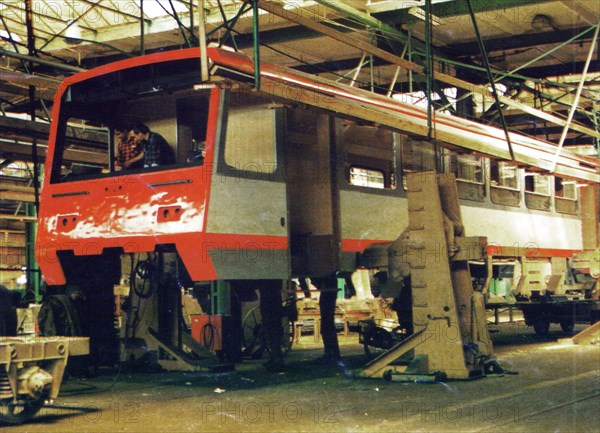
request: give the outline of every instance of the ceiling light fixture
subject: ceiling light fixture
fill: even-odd
[[[544,30],[550,28],[554,30],[558,30],[553,20],[550,16],[542,14],[536,14],[532,19],[531,23],[531,27],[536,30]]]
[[[67,27],[64,34],[64,38],[67,43],[74,45],[82,43],[82,31],[78,23],[73,20],[67,23]]]

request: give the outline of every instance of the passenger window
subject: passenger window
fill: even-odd
[[[259,107],[230,108],[228,116],[224,158],[226,165],[236,170],[241,171],[264,174],[274,174],[277,168],[276,142],[277,128],[277,109],[266,106]]]
[[[577,186],[576,181],[563,179],[559,177],[554,177],[555,201],[555,208],[557,212],[568,214],[577,214],[578,208]]]
[[[446,150],[444,155],[445,171],[451,173],[455,174],[457,180],[471,182],[479,184],[483,184],[484,182],[482,158],[478,156],[463,154],[457,154],[451,151]]]
[[[564,199],[573,200],[577,200],[577,193],[576,182],[573,180],[566,180],[559,177],[555,177],[555,196]]]
[[[517,207],[521,205],[521,195],[519,177],[520,172],[519,168],[504,161],[490,160],[490,198],[492,203],[507,206]]]
[[[346,170],[345,174],[346,182],[351,185],[379,189],[396,189],[396,166],[395,135],[388,129],[372,123],[359,123],[350,119],[337,119],[337,134],[340,139]]]
[[[444,172],[453,173],[457,180],[457,186],[459,198],[477,201],[483,201],[485,197],[484,172],[483,169],[483,159],[478,156],[467,154],[460,154],[447,149],[443,149]]]
[[[519,172],[517,167],[506,162],[493,160],[490,160],[490,182],[491,186],[517,190],[519,189],[519,185],[518,176]]]
[[[533,193],[546,196],[550,196],[549,183],[549,176],[539,173],[526,170],[525,173],[525,191],[528,193]]]
[[[525,170],[525,202],[527,207],[531,209],[549,211],[551,207],[550,198],[550,191],[549,176],[541,173]]]
[[[352,185],[364,186],[367,187],[383,189],[385,188],[385,176],[382,171],[358,167],[350,167],[350,176],[349,183]]]

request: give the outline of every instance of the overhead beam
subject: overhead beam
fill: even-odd
[[[3,180],[3,182],[0,186],[0,192],[16,192],[29,194],[33,194],[34,190],[33,186],[22,185],[5,182]]]
[[[260,7],[269,12],[317,31],[333,39],[383,59],[418,74],[426,75],[424,67],[406,60],[363,41],[349,38],[346,34],[341,33],[309,18],[303,16],[295,11],[290,11],[283,8],[278,4],[267,0],[258,0]],[[492,98],[493,96],[486,86],[480,86],[440,72],[436,72],[435,76],[437,80],[468,91]],[[550,114],[533,108],[506,97],[500,96],[500,102],[514,108],[517,108],[531,115],[562,126],[566,126],[566,121]],[[600,133],[580,125],[572,124],[570,128],[600,139]],[[360,12],[355,10],[355,16]]]
[[[0,130],[3,139],[20,140],[29,142],[33,137],[43,142],[47,142],[50,130],[50,124],[11,117],[4,116],[0,116]],[[80,128],[70,127],[67,132],[67,139],[74,144],[85,145],[105,141],[105,134]],[[0,144],[0,149],[4,148],[5,144]]]
[[[0,191],[0,201],[13,201],[18,202],[35,203],[35,194],[31,194],[9,191]]]
[[[8,214],[0,214],[0,220],[4,220],[23,221],[29,221],[36,222],[38,217],[30,216],[16,215]]]
[[[21,60],[55,68],[63,70],[74,73],[84,71],[85,69],[63,63],[60,63],[39,58],[5,50],[0,47],[0,55]]]
[[[545,78],[549,76],[562,76],[572,74],[581,74],[585,66],[585,62],[573,62],[558,64],[546,65],[534,67],[529,67],[520,71],[522,74],[532,78]],[[589,65],[589,72],[600,72],[600,60],[592,60]]]
[[[0,79],[4,81],[13,82],[28,86],[33,85],[37,87],[40,87],[52,89],[56,89],[60,86],[61,80],[49,77],[39,75],[31,74],[4,68],[0,68]]]
[[[29,91],[26,87],[20,85],[16,85],[11,82],[3,81],[0,87],[0,93],[7,94],[24,97],[28,97]],[[54,89],[44,89],[36,86],[36,99],[42,99],[46,101],[52,101],[54,97],[56,90]],[[20,102],[13,102],[13,106],[17,106]],[[10,105],[10,103],[3,101],[3,104],[6,104]],[[6,111],[12,111],[11,109]]]

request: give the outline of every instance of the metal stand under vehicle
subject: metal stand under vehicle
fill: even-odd
[[[122,329],[122,349],[121,358],[140,368],[153,368],[157,366],[168,371],[200,371],[216,367],[219,363],[215,353],[194,339],[188,330],[183,326],[181,289],[178,285],[177,256],[175,252],[160,252],[146,254],[144,260],[138,260],[131,278],[131,289],[129,293],[128,306],[125,310],[125,320]]]
[[[464,236],[456,183],[453,175],[439,175],[434,172],[408,174],[408,200],[409,228],[389,248],[391,259],[409,263],[410,271],[414,333],[368,363],[361,372],[363,377],[383,377],[396,381],[467,379],[484,375],[491,368],[499,367],[493,359],[493,349],[487,328],[483,295],[473,290],[468,260],[484,260],[485,254],[486,238]]]

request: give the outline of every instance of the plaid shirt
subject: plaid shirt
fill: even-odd
[[[144,156],[144,167],[154,167],[156,166],[174,163],[174,161],[169,161],[166,153],[169,148],[167,141],[159,133],[150,132],[147,140],[142,141]],[[173,160],[175,158],[171,155]]]
[[[130,140],[124,141],[119,141],[118,146],[118,155],[117,160],[123,167],[125,164],[125,162],[130,160],[139,155],[142,151],[141,146],[138,146],[133,138],[128,139]]]

